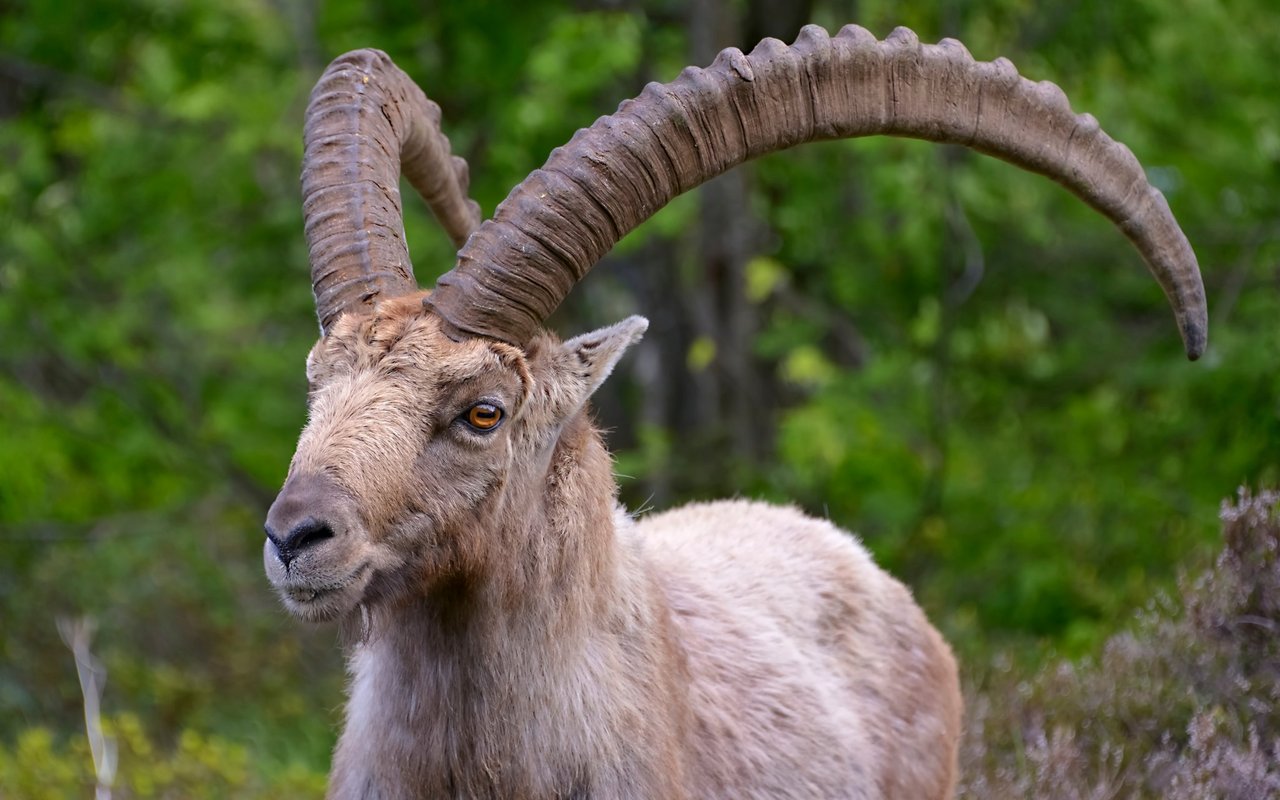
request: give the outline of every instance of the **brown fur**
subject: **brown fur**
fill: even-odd
[[[335,754],[329,793],[333,798],[946,798],[953,789],[961,704],[954,660],[902,585],[877,568],[852,536],[795,510],[741,501],[694,505],[634,522],[618,509],[610,459],[585,410],[587,399],[645,327],[635,318],[563,344],[545,334],[524,351],[491,341],[450,341],[415,296],[384,302],[374,317],[341,319],[308,358],[312,411],[284,488],[267,521],[281,531],[309,517],[325,519],[333,535],[300,551],[285,569],[269,541],[264,554],[268,573],[290,610],[304,619],[358,621],[346,725]],[[457,417],[481,399],[505,408],[504,423],[491,433],[475,434]]]

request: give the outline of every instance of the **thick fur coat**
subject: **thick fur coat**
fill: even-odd
[[[306,620],[337,619],[356,630],[346,724],[334,756],[330,798],[947,798],[953,790],[961,708],[956,666],[949,650],[901,584],[876,567],[854,536],[790,508],[740,501],[694,505],[635,521],[618,508],[610,458],[586,411],[587,400],[647,324],[637,318],[562,343],[546,334],[524,349],[482,340],[452,341],[421,305],[421,295],[386,302],[371,318],[343,318],[309,356],[310,415],[286,484],[268,516],[267,573],[289,609]],[[482,431],[467,421],[476,404],[502,412],[501,424]]]

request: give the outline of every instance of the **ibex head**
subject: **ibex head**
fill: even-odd
[[[537,501],[563,427],[576,417],[627,347],[642,336],[648,322],[639,317],[563,343],[545,334],[524,347],[476,337],[456,341],[442,333],[440,320],[423,306],[424,292],[384,300],[373,315],[342,315],[308,355],[309,415],[287,481],[267,517],[266,571],[292,613],[315,622],[340,617],[358,604],[392,600],[404,592],[429,593],[437,584],[479,575],[506,547],[489,532],[506,528]]]
[[[477,534],[492,515],[520,513],[547,481],[554,445],[624,349],[645,330],[639,318],[562,344],[539,327],[575,284],[617,241],[677,195],[751,158],[809,141],[880,134],[962,144],[1052,177],[1114,221],[1141,251],[1173,307],[1189,358],[1202,354],[1207,330],[1204,295],[1195,256],[1162,197],[1127,148],[1109,138],[1089,115],[1074,115],[1060,88],[1022,79],[1007,60],[979,63],[955,40],[922,46],[911,32],[900,28],[883,42],[853,25],[834,36],[808,25],[792,47],[767,39],[749,55],[727,49],[707,69],[689,69],[669,85],[656,84],[577,135],[515,189],[484,225],[467,193],[468,169],[439,130],[439,109],[379,51],[357,51],[334,61],[314,91],[308,114],[303,190],[314,290],[322,336],[309,357],[310,415],[286,482],[267,519],[266,572],[293,612],[307,619],[337,618],[361,603],[382,602],[424,582],[464,579],[496,556],[502,545]],[[429,293],[418,290],[404,241],[398,183],[401,168],[460,248],[456,265]]]

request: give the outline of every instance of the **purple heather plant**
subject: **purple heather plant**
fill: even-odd
[[[1222,504],[1223,548],[1213,566],[1194,578],[1182,577],[1177,597],[1160,596],[1139,616],[1132,628],[1109,639],[1099,659],[1055,663],[1028,682],[1002,671],[969,704],[960,796],[987,800],[1028,797],[1079,800],[1131,797],[1177,800],[1257,800],[1280,797],[1280,492],[1240,490],[1235,501]]]

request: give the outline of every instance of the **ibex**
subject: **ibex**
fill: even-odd
[[[314,293],[322,335],[308,357],[309,414],[285,483],[266,520],[265,571],[290,612],[307,621],[340,620],[354,630],[346,722],[332,762],[330,798],[946,798],[953,792],[962,706],[954,657],[902,584],[878,569],[853,536],[796,510],[743,501],[700,504],[635,520],[619,508],[609,455],[587,412],[588,399],[648,323],[638,317],[562,342],[540,327],[573,286],[621,238],[677,195],[751,158],[809,141],[881,134],[964,144],[1057,180],[1110,219],[1135,243],[1168,296],[1191,359],[1206,346],[1206,304],[1195,256],[1165,202],[1128,149],[1109,138],[1089,115],[1075,115],[1059,87],[1022,79],[1008,61],[976,62],[958,41],[924,45],[905,28],[880,41],[853,25],[834,36],[808,25],[792,46],[766,39],[748,56],[733,48],[666,85],[655,84],[579,133],[515,189],[486,223],[467,196],[468,170],[439,129],[439,110],[381,51],[359,50],[335,60],[315,88],[308,112],[302,185]],[[417,289],[403,235],[398,182],[401,168],[459,247],[456,266],[427,291]]]

